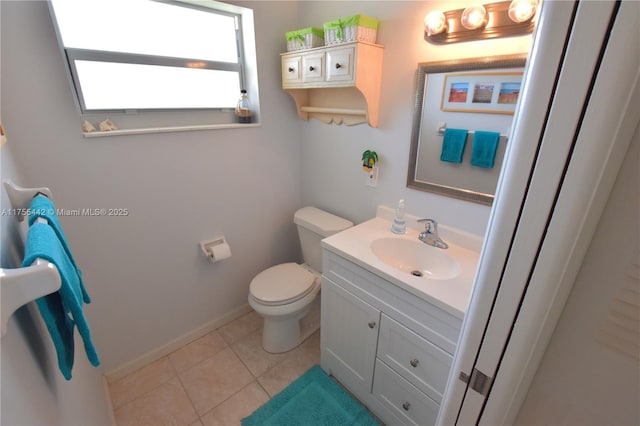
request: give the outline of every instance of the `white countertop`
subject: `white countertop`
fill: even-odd
[[[379,210],[379,216],[322,240],[323,248],[341,256],[422,299],[443,309],[459,318],[463,318],[467,308],[471,293],[478,263],[481,243],[480,237],[462,233],[458,235],[454,235],[456,231],[447,227],[445,232],[440,232],[441,238],[450,245],[448,249],[432,248],[436,250],[443,250],[460,264],[461,272],[456,277],[449,279],[435,279],[424,277],[416,277],[407,272],[403,272],[381,261],[373,252],[370,247],[371,242],[377,239],[390,237],[418,241],[418,231],[413,219],[407,218],[408,225],[406,234],[400,235],[390,232],[392,221],[382,217]],[[389,216],[383,212],[382,216]]]

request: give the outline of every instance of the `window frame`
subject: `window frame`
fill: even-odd
[[[247,79],[247,62],[244,35],[246,31],[243,27],[243,14],[239,9],[247,9],[229,4],[213,1],[183,0],[174,0],[161,2],[181,7],[191,8],[207,13],[213,13],[233,17],[235,22],[235,34],[237,57],[237,62],[229,62],[215,61],[197,58],[185,58],[122,52],[116,52],[68,47],[64,46],[52,3],[48,0],[50,12],[61,52],[65,61],[68,75],[72,88],[76,106],[82,116],[94,114],[116,113],[131,114],[149,112],[170,112],[217,111],[226,112],[233,111],[235,107],[197,107],[175,108],[167,107],[126,109],[128,108],[92,109],[87,109],[75,62],[80,60],[132,64],[155,65],[185,68],[192,68],[188,65],[198,62],[198,67],[203,69],[238,72],[240,89],[252,88]],[[258,91],[256,86],[251,92]]]

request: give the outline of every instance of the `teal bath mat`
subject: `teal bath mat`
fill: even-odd
[[[242,426],[336,426],[341,425],[378,426],[381,424],[371,416],[365,407],[358,402],[329,377],[319,366],[315,365],[295,381],[248,417],[242,419]]]

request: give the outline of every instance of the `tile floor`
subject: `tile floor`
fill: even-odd
[[[179,425],[196,426],[219,425],[240,425],[240,419],[247,416],[301,375],[312,366],[320,363],[320,332],[316,332],[295,349],[283,354],[269,354],[261,348],[262,318],[254,312],[251,312],[127,376],[110,383],[109,388],[117,425]]]

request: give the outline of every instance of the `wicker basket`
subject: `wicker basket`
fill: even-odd
[[[327,22],[323,24],[325,45],[329,45],[355,41],[362,41],[375,44],[377,36],[377,31],[379,24],[379,20],[363,15],[355,15]]]
[[[287,41],[287,51],[293,51],[312,48],[316,47],[320,47],[324,45],[324,34],[322,29],[314,27],[310,27],[294,31],[286,32],[285,36]]]

